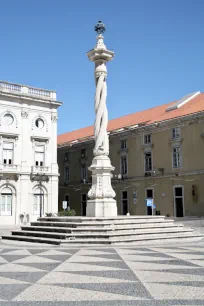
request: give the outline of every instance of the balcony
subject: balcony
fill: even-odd
[[[179,136],[180,137],[169,138],[169,144],[174,143],[181,143],[183,140],[183,138]]]
[[[49,171],[49,167],[47,167],[41,166],[43,167],[39,166],[32,166],[31,172],[34,174],[40,173],[39,174],[43,173],[47,173]]]
[[[142,147],[145,151],[145,149],[153,148],[154,146],[155,145],[151,142],[149,143],[142,144],[141,148]]]
[[[22,96],[29,96],[45,100],[51,100],[56,101],[56,92],[48,90],[41,89],[23,85],[0,81],[0,92],[11,93],[16,94]]]
[[[19,172],[20,168],[19,170],[19,166],[15,165],[1,164],[0,165],[0,173],[15,173]]]
[[[127,148],[120,148],[118,151],[118,153],[128,153],[129,149]]]
[[[10,180],[13,181],[13,180],[18,181],[19,177],[20,169],[20,167],[16,165],[12,165],[2,164],[0,166],[0,181],[4,181],[9,182]]]

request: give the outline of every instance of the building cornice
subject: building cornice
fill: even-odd
[[[19,134],[14,133],[0,132],[0,137],[10,138],[17,139],[18,139],[19,135]]]
[[[34,101],[38,103],[40,102],[41,103],[58,106],[60,106],[64,103],[63,102],[57,101],[46,99],[47,100],[38,97],[32,96],[24,96],[20,94],[14,93],[16,94],[12,93],[5,93],[0,91],[0,96],[7,97],[15,98],[20,99],[21,102],[25,103],[25,101],[27,102],[31,101],[32,102]]]
[[[146,177],[144,175],[142,176],[135,176],[129,177],[124,180],[124,182],[127,181],[140,181],[142,180],[147,181],[149,180],[169,178],[171,179],[173,178],[178,179],[182,179],[182,177],[186,176],[199,175],[203,175],[204,173],[204,169],[200,169],[202,170],[195,170],[187,171],[189,170],[183,171],[172,173],[167,173],[163,175],[161,174],[153,175]]]
[[[32,136],[30,137],[32,141],[40,141],[49,142],[50,138],[49,137],[39,136]]]
[[[121,188],[121,184],[125,184],[138,182],[143,181],[149,182],[154,181],[160,179],[179,180],[183,180],[182,179],[187,176],[199,175],[203,175],[204,173],[204,168],[203,170],[199,170],[185,171],[178,173],[171,173],[163,175],[159,175],[147,177],[143,176],[137,176],[125,178],[124,180],[112,179],[112,183],[114,187],[117,183]],[[89,188],[91,184],[90,182],[89,182],[85,184],[78,181],[70,181],[68,185],[66,186],[63,184],[59,184],[59,188],[70,189],[87,188]]]

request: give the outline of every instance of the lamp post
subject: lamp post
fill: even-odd
[[[117,177],[120,182],[122,178],[122,174],[118,174]]]

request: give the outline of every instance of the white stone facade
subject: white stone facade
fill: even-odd
[[[15,225],[37,220],[37,218],[45,213],[58,211],[58,180],[57,149],[57,108],[63,103],[56,101],[56,92],[21,85],[4,82],[0,82],[0,225]]]

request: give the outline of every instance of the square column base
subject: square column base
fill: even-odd
[[[99,199],[89,200],[87,201],[86,216],[89,217],[116,217],[117,215],[117,205],[115,200],[110,198],[111,199]]]

